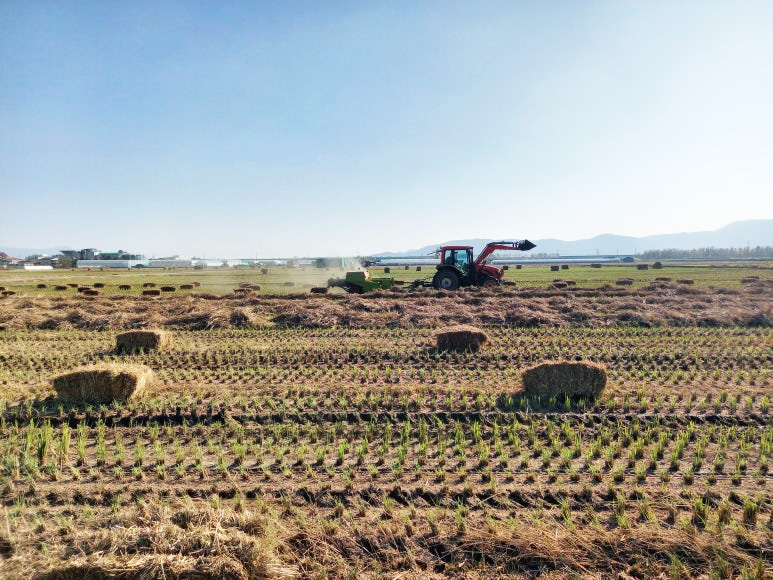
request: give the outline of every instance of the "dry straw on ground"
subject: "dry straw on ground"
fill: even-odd
[[[85,367],[58,376],[53,379],[53,386],[60,400],[76,403],[80,402],[96,404],[107,403],[114,401],[126,401],[139,394],[154,381],[154,373],[150,368],[143,365],[114,363],[102,363]]]
[[[172,342],[172,338],[169,332],[161,330],[136,330],[123,333],[116,336],[116,353],[130,353],[139,351],[154,350],[159,350],[171,346]]]
[[[527,369],[522,373],[522,379],[526,392],[531,395],[541,395],[598,396],[605,387],[607,380],[606,369],[603,365],[588,361],[560,361],[543,363]]]
[[[488,340],[487,334],[483,331],[475,327],[467,325],[459,325],[439,330],[436,334],[437,348],[440,351],[463,351],[467,350],[474,351],[478,351]]]

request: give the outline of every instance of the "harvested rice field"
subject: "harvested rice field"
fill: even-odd
[[[597,285],[554,287],[552,283],[459,292],[384,292],[361,296],[187,291],[150,298],[139,295],[58,296],[53,292],[26,292],[0,299],[0,496],[5,514],[0,529],[0,576],[25,578],[338,577],[359,578],[531,577],[568,578],[766,578],[773,574],[773,482],[769,465],[773,451],[773,350],[771,270],[757,269],[758,281],[686,285],[665,281],[615,285],[619,272]],[[144,365],[156,376],[135,399],[105,404],[73,404],[58,399],[50,380],[74,369],[100,363]],[[522,374],[539,363],[583,360],[606,372],[606,386],[596,398],[524,391]],[[458,324],[475,325],[488,336],[480,350],[437,350],[437,330]],[[116,349],[116,337],[129,330],[153,328],[170,333],[158,348]]]

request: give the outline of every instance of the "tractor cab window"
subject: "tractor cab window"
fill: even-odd
[[[469,271],[469,265],[470,259],[469,252],[465,250],[448,250],[445,256],[444,265],[454,266],[460,269],[463,273],[467,274]]]

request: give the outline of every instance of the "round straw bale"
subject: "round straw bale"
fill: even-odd
[[[155,288],[156,286],[156,284],[152,282],[147,282],[142,284],[143,288]]]
[[[422,271],[422,267],[420,266],[416,266],[416,270],[417,272]]]
[[[503,264],[502,269],[506,271],[509,270],[509,265],[504,265]]]
[[[328,290],[328,288],[324,287],[313,287],[310,289],[310,293],[315,294],[327,294]]]
[[[161,293],[161,291],[157,289],[150,289],[146,290],[143,290],[142,295],[145,296],[159,296]]]
[[[160,287],[161,292],[175,292],[176,290],[176,286],[170,285],[165,285]]]
[[[105,287],[105,283],[99,282],[97,282],[93,284],[94,289],[95,288],[103,288]]]
[[[102,363],[81,368],[55,377],[52,382],[59,399],[63,401],[76,403],[80,402],[96,404],[107,403],[114,401],[126,401],[140,394],[145,388],[153,383],[155,378],[152,370],[148,367],[143,365],[115,363]]]
[[[637,264],[636,266],[637,270],[648,270],[649,267],[648,264]]]
[[[262,274],[265,275],[269,274],[269,269],[267,268],[262,268],[261,271]]]
[[[80,286],[77,288],[77,292],[82,293],[93,288],[90,287],[88,286]]]
[[[384,273],[387,274],[391,273],[391,268],[389,267],[384,267]]]
[[[550,268],[551,271],[559,271],[559,266],[557,265],[551,265]]]
[[[57,291],[66,291],[68,288],[68,286],[60,285],[58,285],[53,288]]]
[[[15,291],[5,290],[3,291],[2,292],[2,296],[12,296],[16,294],[16,292]]]
[[[663,264],[661,262],[657,261],[653,263],[653,269],[661,269],[663,268]]]
[[[151,329],[149,330],[135,330],[122,333],[116,336],[116,353],[120,354],[153,350],[162,350],[168,348],[172,343],[171,334],[163,330]]]
[[[592,268],[601,268],[602,266],[602,264],[598,263],[591,263],[590,266]]]
[[[95,289],[85,289],[83,292],[84,295],[89,296],[96,296],[100,295],[100,291]]]
[[[407,265],[405,265],[404,268],[404,270],[409,270],[409,266]]]
[[[523,266],[521,264],[517,264],[516,267],[516,269],[520,270],[520,268],[521,270]]]
[[[605,387],[607,380],[606,369],[603,365],[588,361],[560,361],[543,363],[529,368],[522,372],[523,385],[527,393],[531,395],[549,395],[590,396],[594,397],[599,395]]]
[[[629,286],[633,285],[634,280],[630,278],[621,278],[616,281],[615,284],[619,286]]]
[[[483,331],[473,326],[467,325],[459,325],[441,329],[436,333],[437,349],[440,351],[477,351],[487,342],[488,338],[487,334]]]
[[[694,284],[694,280],[692,279],[678,279],[677,282],[679,284],[690,285]]]
[[[195,287],[191,284],[181,284],[180,287],[181,290],[191,290]]]
[[[124,285],[119,285],[119,290],[129,290],[131,289],[131,285],[122,284]]]
[[[562,266],[561,264],[561,269],[563,270],[567,270],[569,269],[569,265],[567,264],[563,264]]]
[[[47,288],[47,285],[43,283],[40,283],[36,285],[38,289],[43,289]]]

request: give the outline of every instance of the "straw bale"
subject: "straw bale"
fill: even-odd
[[[193,284],[181,284],[180,287],[181,290],[191,290],[194,288]]]
[[[58,285],[53,288],[57,291],[66,291],[68,288],[68,286],[60,285]]]
[[[163,292],[172,292],[176,291],[176,286],[170,285],[163,285],[165,286],[161,286],[160,289]]]
[[[100,291],[95,289],[85,289],[83,292],[84,295],[91,296],[96,296],[100,295]]]
[[[69,402],[80,402],[96,404],[107,403],[114,401],[126,401],[140,394],[145,388],[153,383],[155,379],[153,371],[149,367],[142,365],[114,363],[100,363],[75,370],[55,377],[52,382],[59,399]]]
[[[509,265],[504,265],[503,264],[502,269],[506,271],[509,270]]]
[[[147,282],[142,284],[143,288],[155,288],[156,286],[156,284],[152,282]]]
[[[649,267],[648,264],[636,264],[637,270],[648,270]]]
[[[619,286],[629,286],[633,285],[634,280],[630,278],[621,278],[616,281],[615,284]]]
[[[653,269],[661,269],[663,268],[663,264],[661,262],[657,261],[652,265]]]
[[[92,288],[88,286],[80,286],[78,287],[77,288],[77,292],[82,293],[86,291],[87,290],[91,290]]]
[[[553,396],[558,395],[581,396],[599,396],[606,385],[607,380],[606,369],[603,365],[589,361],[561,361],[543,363],[526,369],[522,374],[523,385],[527,393],[531,395],[544,395]]]
[[[124,285],[119,285],[119,289],[122,290],[129,290],[131,289],[131,285],[123,284]]]
[[[161,293],[161,291],[157,289],[151,289],[147,290],[143,290],[142,295],[147,296],[159,296]]]
[[[262,274],[265,275],[269,274],[269,269],[267,268],[262,268],[261,271]]]
[[[2,296],[12,296],[16,294],[16,292],[15,291],[5,290],[3,291],[2,292]]]
[[[43,289],[47,288],[47,285],[44,283],[39,283],[41,284],[37,284],[37,288],[39,289]]]
[[[313,287],[310,289],[310,293],[315,294],[327,294],[328,290],[328,288],[324,287]]]
[[[391,268],[389,267],[384,267],[384,273],[387,274],[391,273]]]
[[[150,330],[135,330],[122,333],[116,336],[116,352],[120,354],[125,353],[140,352],[150,350],[160,350],[168,348],[172,343],[172,338],[169,332],[156,329]]]
[[[422,267],[420,266],[416,266],[416,270],[417,272],[422,271]]]
[[[94,288],[103,288],[105,287],[105,283],[99,282],[95,283],[93,285]]]
[[[520,268],[521,270],[523,266],[521,264],[517,264],[516,267],[516,269],[520,270]]]
[[[551,271],[559,271],[559,266],[557,265],[551,265],[550,268]]]
[[[7,288],[3,286],[0,286],[0,292],[5,291]]]
[[[598,263],[591,263],[590,266],[592,268],[601,268],[602,266],[602,264]]]
[[[563,270],[567,270],[569,269],[569,265],[567,264],[563,264],[562,266],[561,264],[561,269]]]
[[[437,349],[440,351],[477,351],[487,342],[488,338],[487,334],[483,331],[473,326],[467,325],[459,325],[441,329],[436,333]]]

